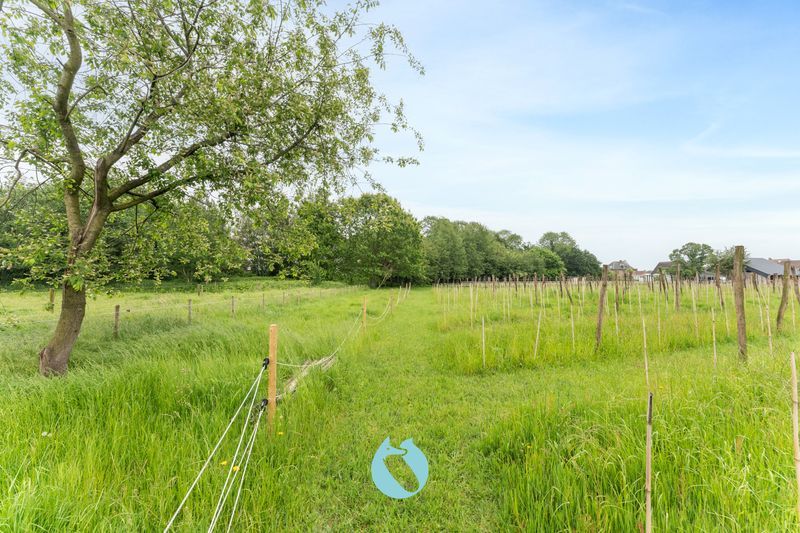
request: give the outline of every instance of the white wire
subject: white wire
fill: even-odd
[[[231,466],[226,477],[217,506],[208,530],[210,532],[213,530],[220,515],[225,502],[230,491],[225,492],[231,479],[231,475],[234,471],[234,469],[248,425],[248,420],[245,419],[239,441],[231,462]],[[249,412],[252,412],[253,406],[255,403],[257,388],[263,374],[263,367],[261,372],[258,377],[257,380],[256,388],[252,396]]]
[[[234,521],[235,515],[242,491],[250,459],[254,446],[260,421],[263,415],[263,409],[261,409],[253,428],[251,437],[245,452],[246,456],[239,485],[232,509],[226,533],[230,531]]]
[[[198,474],[189,488],[183,499],[163,531],[166,532],[170,529],[198,482],[213,457],[221,444],[224,438],[238,416],[247,400],[253,392],[262,376],[265,369],[262,365],[261,370],[243,399],[229,423],[200,470]]]

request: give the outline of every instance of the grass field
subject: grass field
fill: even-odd
[[[793,313],[781,335],[773,330],[779,294],[764,286],[761,300],[751,287],[747,293],[750,357],[747,366],[738,363],[732,302],[727,288],[728,326],[711,287],[684,287],[681,311],[647,286],[619,287],[619,307],[612,285],[601,350],[593,350],[598,288],[572,286],[572,307],[554,284],[542,291],[526,287],[438,288],[414,288],[382,321],[376,321],[399,289],[367,290],[333,286],[320,288],[256,282],[218,286],[215,292],[124,292],[94,299],[67,378],[46,380],[37,376],[36,353],[53,325],[45,292],[0,292],[0,530],[156,531],[164,527],[257,372],[266,353],[268,324],[280,325],[279,360],[295,364],[331,353],[357,318],[365,295],[368,299],[368,328],[345,343],[330,371],[312,373],[280,408],[276,429],[259,433],[234,530],[432,530],[636,531],[644,521],[645,410],[648,391],[644,370],[642,316],[647,328],[649,388],[654,394],[653,509],[655,530],[779,531],[797,529],[788,358],[800,338]],[[394,445],[411,436],[431,464],[428,485],[417,495],[404,501],[388,499],[371,484],[370,463],[377,446],[389,435]],[[201,481],[178,520],[177,531],[196,531],[208,527],[227,468],[221,464],[237,444],[231,437]],[[710,308],[716,307],[717,365],[713,366]],[[122,305],[120,339],[112,339],[114,304]],[[389,466],[406,483],[414,478],[397,460]],[[771,310],[773,347],[769,348],[766,299]],[[280,367],[279,388],[297,369]],[[186,299],[193,298],[193,322],[187,323]],[[481,319],[485,324],[485,357],[481,345]]]

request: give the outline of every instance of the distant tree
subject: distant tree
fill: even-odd
[[[426,275],[429,280],[434,282],[458,280],[464,278],[467,274],[467,256],[462,232],[456,224],[445,218],[437,217],[427,217],[422,222],[424,237],[423,249],[426,262]]]
[[[563,261],[567,276],[598,276],[601,270],[599,260],[589,251],[580,249],[574,238],[565,232],[547,232],[539,239],[539,245],[544,248],[548,249],[558,255]]]
[[[491,275],[496,272],[498,258],[496,257],[500,250],[493,232],[483,225],[476,222],[455,222],[463,239],[466,258],[466,278],[477,278]]]
[[[680,265],[681,277],[692,278],[701,273],[710,270],[715,253],[712,247],[706,244],[688,242],[678,249],[675,249],[670,255],[670,260]]]
[[[342,248],[338,253],[340,259],[339,274],[348,282],[367,283],[373,287],[381,286],[391,280],[417,280],[423,277],[422,237],[420,224],[411,214],[403,210],[398,201],[384,194],[365,194],[358,198],[343,198],[339,205],[339,221],[343,238]]]
[[[537,246],[531,246],[520,252],[521,264],[521,274],[529,277],[535,274],[552,279],[559,277],[565,270],[565,266],[560,257],[549,249]]]
[[[718,266],[721,274],[729,278],[732,276],[734,261],[733,262],[735,246],[731,246],[714,252],[709,260],[709,269],[715,271]],[[747,250],[745,250],[745,261],[749,256]]]

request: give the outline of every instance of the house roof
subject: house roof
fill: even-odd
[[[625,260],[618,260],[616,261],[612,261],[609,265],[609,270],[633,270],[633,267]]]
[[[660,269],[668,269],[673,267],[674,263],[675,262],[671,261],[661,261],[654,267],[651,273],[656,274],[659,270]]]
[[[754,272],[763,276],[778,275],[783,275],[783,267],[780,263],[763,258],[748,258],[745,265],[745,270],[749,272]]]

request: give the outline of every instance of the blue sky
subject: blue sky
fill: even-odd
[[[399,169],[377,166],[371,170],[379,182],[417,216],[436,215],[483,222],[494,229],[509,229],[534,242],[545,230],[568,231],[603,262],[624,258],[638,268],[649,268],[687,241],[705,242],[715,247],[744,244],[753,256],[800,257],[800,34],[800,2],[507,1],[483,3],[430,0],[385,0],[369,17],[398,25],[427,74],[418,77],[398,59],[376,75],[376,84],[391,97],[404,99],[409,120],[424,135],[426,145],[418,167]],[[414,148],[413,139],[382,135],[379,143],[390,152],[409,153]]]

